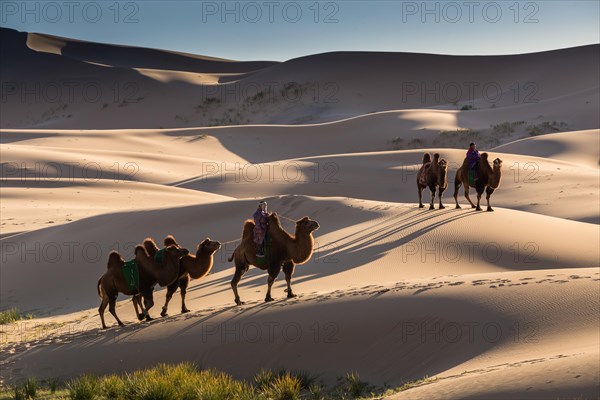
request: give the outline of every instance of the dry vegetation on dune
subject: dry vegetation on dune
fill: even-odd
[[[551,133],[563,132],[569,130],[569,125],[562,121],[546,121],[533,123],[529,124],[525,121],[512,121],[493,124],[486,129],[458,128],[454,130],[442,130],[432,139],[414,137],[408,140],[401,137],[396,137],[390,141],[392,150],[418,149],[425,148],[459,148],[473,141],[477,142],[481,148],[490,148],[494,147],[527,137],[543,135]]]
[[[127,400],[219,400],[223,399],[248,400],[344,400],[381,398],[419,386],[435,382],[435,379],[425,378],[406,383],[398,387],[392,388],[387,387],[377,388],[361,380],[357,372],[350,372],[338,378],[336,384],[329,387],[320,382],[318,377],[304,371],[288,371],[281,369],[277,371],[261,370],[250,380],[237,380],[225,373],[210,369],[201,369],[190,362],[176,364],[160,364],[154,367],[122,374],[98,376],[89,374],[64,382],[54,379],[48,379],[41,381],[31,378],[10,388],[4,388],[0,394],[0,399],[31,400],[110,400],[114,399]]]

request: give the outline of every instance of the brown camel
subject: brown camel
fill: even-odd
[[[179,250],[173,246],[165,250],[162,264],[158,264],[148,254],[146,250],[143,246],[139,245],[135,249],[135,262],[138,267],[139,279],[139,285],[137,289],[131,288],[126,281],[123,269],[125,262],[119,253],[114,251],[109,254],[106,273],[101,276],[97,283],[97,287],[98,293],[101,298],[101,304],[99,308],[99,312],[103,329],[107,329],[104,318],[104,312],[108,304],[109,311],[115,318],[120,326],[124,326],[118,317],[115,310],[118,293],[122,293],[128,295],[132,295],[134,307],[139,320],[146,318],[147,322],[153,319],[149,316],[149,310],[153,305],[153,290],[158,280],[159,273],[163,269],[172,269],[174,265],[178,269]],[[142,307],[141,300],[142,296],[144,301],[144,306]],[[138,310],[138,305],[141,309],[141,314]]]
[[[417,176],[417,183],[419,198],[419,208],[424,208],[422,201],[422,192],[427,186],[431,191],[430,211],[434,209],[434,203],[436,187],[438,191],[439,205],[439,209],[444,209],[445,207],[442,202],[443,194],[447,187],[447,172],[448,168],[446,160],[442,159],[440,161],[440,155],[435,153],[432,161],[429,153],[425,153],[423,159],[422,165]]]
[[[211,271],[213,264],[213,255],[221,247],[221,243],[217,241],[213,241],[209,238],[205,238],[197,247],[196,255],[187,254],[181,257],[179,261],[179,279],[168,286],[165,303],[162,309],[161,316],[167,316],[168,305],[173,295],[179,286],[181,291],[182,307],[182,313],[186,313],[190,311],[185,304],[185,299],[187,288],[191,279],[200,279],[206,276]],[[174,237],[170,235],[164,239],[164,246],[175,246],[180,249],[184,249],[176,241]]]
[[[456,173],[455,182],[455,187],[454,196],[457,209],[461,208],[458,202],[458,191],[463,184],[465,196],[472,208],[476,208],[477,211],[481,211],[480,200],[485,189],[487,204],[487,211],[494,211],[490,204],[490,197],[493,193],[500,185],[502,173],[501,174],[502,160],[497,157],[493,162],[493,168],[488,161],[488,153],[482,153],[477,169],[478,177],[475,181],[475,187],[477,194],[477,205],[473,204],[469,196],[468,163],[466,158],[463,164]]]
[[[287,282],[287,298],[297,297],[292,293],[291,279],[296,265],[302,264],[308,261],[312,255],[314,244],[312,233],[319,228],[319,223],[306,217],[296,221],[295,235],[291,235],[283,229],[276,213],[269,213],[268,218],[268,234],[271,239],[270,249],[268,259],[264,262],[258,262],[256,254],[256,245],[253,240],[254,221],[248,219],[244,224],[241,242],[234,251],[228,261],[234,260],[235,266],[235,272],[231,284],[235,297],[235,303],[239,305],[244,304],[239,297],[237,286],[241,278],[251,265],[268,272],[268,288],[265,301],[272,301],[271,292],[272,285],[282,268]]]

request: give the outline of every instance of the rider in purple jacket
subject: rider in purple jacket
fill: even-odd
[[[257,210],[254,212],[253,217],[255,224],[253,233],[253,237],[254,241],[257,246],[257,253],[256,255],[260,257],[264,256],[264,242],[268,227],[267,212],[267,204],[265,201],[261,201],[258,206]]]
[[[471,142],[466,156],[469,165],[469,169],[475,170],[480,159],[480,154],[476,147],[475,143]]]

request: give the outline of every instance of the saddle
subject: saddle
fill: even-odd
[[[269,259],[271,243],[272,241],[270,235],[267,233],[265,236],[264,252],[264,256],[257,256],[257,263],[261,265],[265,265],[266,264],[268,259]]]
[[[125,262],[122,269],[128,286],[131,290],[138,291],[139,289],[139,270],[135,260],[130,260]]]

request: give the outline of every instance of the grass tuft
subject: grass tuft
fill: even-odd
[[[0,325],[8,324],[14,322],[21,320],[28,319],[34,319],[32,314],[21,314],[17,308],[11,308],[0,312]]]

